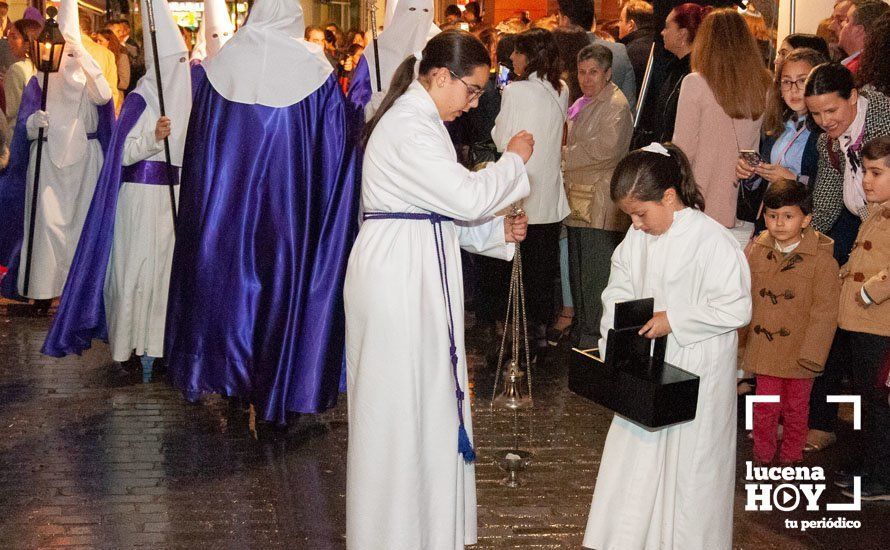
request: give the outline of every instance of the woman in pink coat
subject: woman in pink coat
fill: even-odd
[[[734,170],[741,150],[758,150],[762,116],[766,107],[771,78],[764,65],[755,41],[742,18],[735,9],[717,9],[705,18],[695,38],[691,60],[692,73],[685,77],[681,86],[673,141],[689,158],[696,181],[700,187],[705,200],[705,213],[732,231],[743,246],[753,233],[753,224],[737,223],[736,210],[739,189]]]

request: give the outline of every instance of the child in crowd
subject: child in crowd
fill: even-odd
[[[791,180],[779,180],[768,188],[763,199],[766,229],[755,238],[747,254],[751,271],[753,311],[751,323],[742,331],[740,348],[745,369],[757,375],[757,395],[779,395],[780,403],[756,403],[754,410],[754,457],[756,462],[766,464],[773,461],[777,448],[777,428],[781,416],[784,433],[778,459],[779,463],[789,464],[801,461],[807,436],[809,400],[814,378],[823,370],[836,329],[840,286],[837,261],[833,257],[833,240],[811,228],[812,200],[804,184]]]
[[[685,155],[675,145],[655,143],[629,154],[618,164],[611,179],[610,198],[632,219],[633,226],[613,254],[609,283],[602,295],[604,307],[600,333],[606,335],[613,326],[616,302],[653,297],[655,315],[639,332],[651,339],[667,335],[666,361],[701,377],[695,420],[651,432],[616,414],[605,443],[583,545],[590,548],[693,548],[726,549],[732,546],[733,505],[736,461],[736,400],[735,377],[738,328],[748,325],[751,314],[750,273],[740,246],[729,231],[704,213],[704,202]]]
[[[843,472],[836,484],[846,488],[844,495],[853,496],[854,476],[862,476],[861,497],[864,501],[890,501],[890,407],[887,397],[887,364],[890,360],[890,135],[867,142],[862,151],[864,169],[863,188],[869,208],[867,217],[860,227],[849,261],[841,269],[842,284],[838,322],[839,345],[833,350],[829,360],[846,361],[855,368],[850,369],[854,394],[861,396],[863,416],[857,467]]]

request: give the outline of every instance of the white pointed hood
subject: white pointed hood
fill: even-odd
[[[194,61],[203,61],[207,56],[205,34],[204,28],[205,26],[205,22],[202,18],[195,36],[195,43],[191,51],[190,59]]]
[[[87,78],[81,64],[92,64],[101,72],[96,63],[83,46],[79,24],[77,0],[62,0],[57,18],[60,31],[66,42],[59,71],[50,75],[47,93],[47,111],[50,117],[50,124],[47,130],[48,153],[52,163],[61,169],[82,160],[88,141],[83,121],[78,116],[79,106]]]
[[[172,165],[181,166],[185,139],[192,104],[190,71],[187,48],[167,2],[163,0],[152,0],[158,49],[159,62],[166,114],[171,120],[171,134],[169,138]],[[160,116],[160,110],[154,54],[152,50],[149,28],[148,9],[148,0],[141,0],[141,11],[146,74],[139,80],[134,90],[145,99],[148,108],[155,116]]]
[[[201,60],[211,57],[217,53],[224,44],[234,36],[235,26],[231,19],[225,0],[204,0],[204,13],[198,31],[198,37],[191,58]]]
[[[215,90],[227,100],[247,104],[258,104],[276,108],[290,106],[300,101],[322,86],[332,72],[332,68],[320,50],[310,49],[303,39],[305,25],[300,0],[257,0],[252,9],[247,22],[226,45],[214,56],[205,61],[204,66],[208,78]]]
[[[441,31],[433,24],[434,14],[433,0],[399,0],[389,21],[378,39],[378,44],[380,63],[380,79],[382,91],[386,91],[398,66],[411,54],[422,50],[428,40]],[[373,92],[377,91],[375,56],[373,44],[369,44],[364,51],[371,77],[371,85]]]

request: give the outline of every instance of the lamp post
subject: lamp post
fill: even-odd
[[[30,56],[38,71],[43,73],[43,82],[41,94],[41,110],[45,111],[47,107],[47,92],[50,73],[59,72],[65,41],[55,19],[58,11],[55,7],[50,6],[47,10],[48,18],[41,33],[36,40],[31,43]],[[41,161],[44,136],[44,128],[40,128],[38,134],[32,195],[29,212],[30,212],[28,243],[26,251],[23,293],[26,297],[29,293],[29,288],[34,238],[38,208],[39,184],[41,168]]]

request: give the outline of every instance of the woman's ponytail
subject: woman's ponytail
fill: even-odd
[[[405,93],[414,79],[415,73],[414,69],[417,59],[413,54],[408,57],[399,65],[394,74],[391,83],[381,104],[373,116],[366,124],[363,131],[362,140],[362,146],[365,148],[375,127],[384,114],[388,111],[398,98]]]

